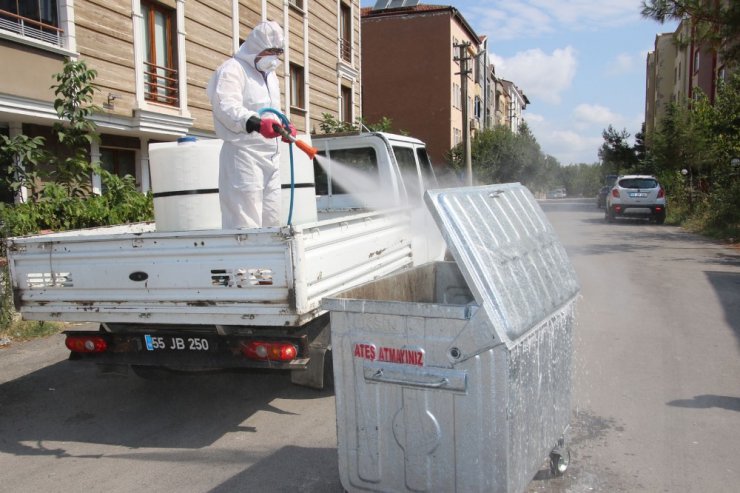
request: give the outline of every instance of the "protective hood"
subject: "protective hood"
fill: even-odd
[[[273,48],[279,48],[284,49],[284,37],[282,28],[275,21],[265,21],[258,24],[254,28],[244,41],[235,55],[236,58],[241,60],[256,68],[255,65],[255,57],[261,52],[266,49]]]

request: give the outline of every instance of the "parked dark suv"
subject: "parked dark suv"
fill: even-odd
[[[655,177],[647,175],[625,175],[618,178],[614,186],[608,194],[606,202],[605,218],[607,222],[612,222],[619,217],[631,217],[646,218],[658,224],[663,224],[666,216],[666,204],[665,191]]]
[[[606,198],[611,188],[611,186],[603,186],[599,191],[596,198],[598,208],[604,208],[606,204]]]

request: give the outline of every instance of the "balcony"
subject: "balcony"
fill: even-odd
[[[155,102],[171,106],[179,106],[179,85],[178,72],[175,68],[159,66],[148,62],[144,62],[145,68],[145,100]]]
[[[339,44],[340,54],[341,60],[349,64],[352,64],[352,44],[351,40],[347,39],[339,38]]]
[[[0,30],[7,31],[23,37],[43,42],[62,48],[64,47],[64,38],[62,29],[52,25],[47,24],[0,9]]]

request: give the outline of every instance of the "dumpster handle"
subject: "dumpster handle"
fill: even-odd
[[[449,382],[449,378],[442,378],[441,380],[433,382],[417,381],[385,377],[383,374],[383,369],[378,369],[375,373],[369,376],[368,379],[385,383],[402,384],[435,388],[446,386]]]

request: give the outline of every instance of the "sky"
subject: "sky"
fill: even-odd
[[[633,137],[639,131],[644,120],[645,88],[645,67],[647,52],[653,51],[656,34],[675,31],[676,23],[664,24],[640,17],[641,0],[610,0],[603,2],[588,0],[456,0],[448,3],[443,1],[422,1],[423,4],[450,5],[459,10],[478,36],[489,36],[488,46],[497,77],[512,81],[525,93],[530,102],[523,114],[524,118],[544,153],[554,156],[563,165],[598,162],[598,150],[603,142],[602,133],[610,124],[619,131],[625,129]],[[372,7],[376,0],[361,0],[362,7]]]

